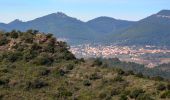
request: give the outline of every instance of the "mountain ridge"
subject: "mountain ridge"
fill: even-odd
[[[18,20],[16,20],[8,24],[5,24],[1,23],[0,25],[0,29],[3,30],[10,31],[14,29],[18,30],[25,31],[29,29],[34,29],[42,31],[40,32],[50,33],[54,33],[54,35],[59,37],[60,38],[67,38],[69,43],[71,44],[92,43],[100,42],[101,43],[111,43],[121,41],[120,43],[122,44],[129,45],[140,45],[138,44],[145,45],[170,45],[170,42],[168,41],[170,37],[170,15],[170,10],[162,10],[157,13],[138,21],[128,21],[124,20],[116,19],[109,17],[103,16],[95,18],[86,22],[84,22],[76,18],[72,17],[69,16],[61,12],[49,14],[26,22],[22,22]]]

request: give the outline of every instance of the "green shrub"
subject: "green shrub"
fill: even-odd
[[[123,75],[125,72],[121,69],[116,69],[116,70],[118,74],[119,75]]]
[[[90,80],[96,80],[102,78],[96,73],[94,73],[90,75]]]
[[[148,95],[148,94],[141,94],[135,99],[138,100],[155,100]]]
[[[160,84],[157,86],[157,90],[161,91],[166,90],[166,88],[165,84]]]
[[[136,77],[143,78],[145,76],[141,73],[137,73],[136,76]]]
[[[170,91],[169,90],[164,92],[163,92],[160,97],[163,98],[170,98]]]
[[[137,90],[133,90],[130,94],[130,98],[136,98],[140,95],[144,93],[145,92],[141,89],[135,89]]]
[[[49,33],[47,34],[46,35],[47,38],[52,38],[53,36],[53,34]]]
[[[98,58],[96,58],[93,63],[92,66],[100,66],[104,63]]]
[[[58,77],[59,76],[64,76],[67,72],[65,70],[61,69],[57,69],[54,71],[54,75]]]
[[[26,88],[27,90],[32,89],[38,89],[48,86],[48,83],[45,82],[41,80],[39,80],[37,79],[32,81],[26,82]]]
[[[101,99],[105,99],[107,97],[107,93],[105,92],[101,92],[99,95],[100,100]]]
[[[121,76],[117,76],[114,78],[114,81],[119,82],[125,81],[124,80]]]
[[[128,100],[128,99],[127,95],[123,94],[121,94],[119,100]]]
[[[0,46],[2,46],[9,43],[9,40],[6,38],[8,37],[2,36],[0,38]]]
[[[22,54],[19,52],[8,52],[8,53],[4,55],[4,57],[7,61],[11,62],[15,62],[15,61],[23,59],[22,58]]]
[[[16,30],[12,30],[10,34],[11,38],[18,38],[18,32]]]
[[[56,90],[58,90],[57,97],[60,98],[65,98],[69,97],[73,95],[73,93],[69,91],[64,87],[60,87]]]
[[[170,83],[168,84],[167,85],[167,89],[170,90]]]
[[[120,90],[117,88],[115,88],[111,90],[111,96],[118,95],[120,94]]]
[[[158,81],[163,81],[165,79],[159,76],[155,76],[157,77],[153,77],[152,79]]]
[[[74,67],[74,65],[72,64],[68,64],[66,67],[67,70],[72,70]]]
[[[134,75],[134,72],[131,70],[130,70],[126,72],[128,73],[126,74],[130,75]]]
[[[84,80],[83,83],[84,86],[90,86],[91,84],[92,83],[88,80]]]
[[[37,65],[51,65],[53,63],[53,59],[47,56],[37,56],[39,57],[35,58],[34,63]]]

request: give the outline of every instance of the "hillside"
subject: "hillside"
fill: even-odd
[[[121,32],[115,36],[116,35],[111,36],[116,40],[127,40],[123,42],[123,44],[138,45],[160,45],[158,46],[168,45],[169,47],[170,43],[169,41],[170,37],[170,10],[163,10],[159,12],[141,20],[136,23],[131,27],[122,32]]]
[[[161,81],[156,79],[152,79],[144,77],[140,74],[135,74],[131,71],[125,73],[123,70],[110,67],[105,63],[97,59],[88,60],[80,59],[76,59],[73,54],[69,52],[69,48],[65,42],[60,42],[50,34],[46,34],[40,33],[37,31],[29,30],[26,32],[14,31],[5,33],[3,32],[0,33],[0,83],[0,99],[5,100],[21,100],[25,99],[40,100],[88,100],[124,100],[132,99],[141,100],[165,100],[170,98],[170,84],[166,81]]]
[[[108,35],[112,33],[112,32],[115,33],[116,33],[120,31],[124,30],[133,25],[135,22],[131,21],[122,20],[118,20],[110,17],[106,17],[102,16],[104,17],[99,17],[91,20],[87,22],[87,25],[93,29],[98,33],[100,33],[101,36]]]

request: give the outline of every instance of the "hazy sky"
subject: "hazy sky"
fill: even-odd
[[[0,22],[4,22],[7,23],[15,19],[19,19],[23,21],[27,21],[42,16],[52,13],[58,12],[63,12],[70,16],[75,17],[84,21],[86,21],[99,16],[108,16],[113,17],[119,19],[134,20],[138,20],[143,18],[151,14],[157,13],[159,11],[163,9],[169,9],[170,11],[170,0],[0,0]]]

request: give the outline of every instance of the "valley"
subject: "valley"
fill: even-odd
[[[149,46],[151,45],[141,46],[125,46],[113,45],[109,45],[91,44],[81,44],[83,45],[79,45],[71,46],[71,47],[70,51],[74,54],[79,58],[91,58],[95,57],[108,58],[118,58],[122,61],[131,62],[133,62],[146,65],[147,67],[152,68],[158,65],[165,63],[169,63],[170,61],[170,51],[169,47]]]

